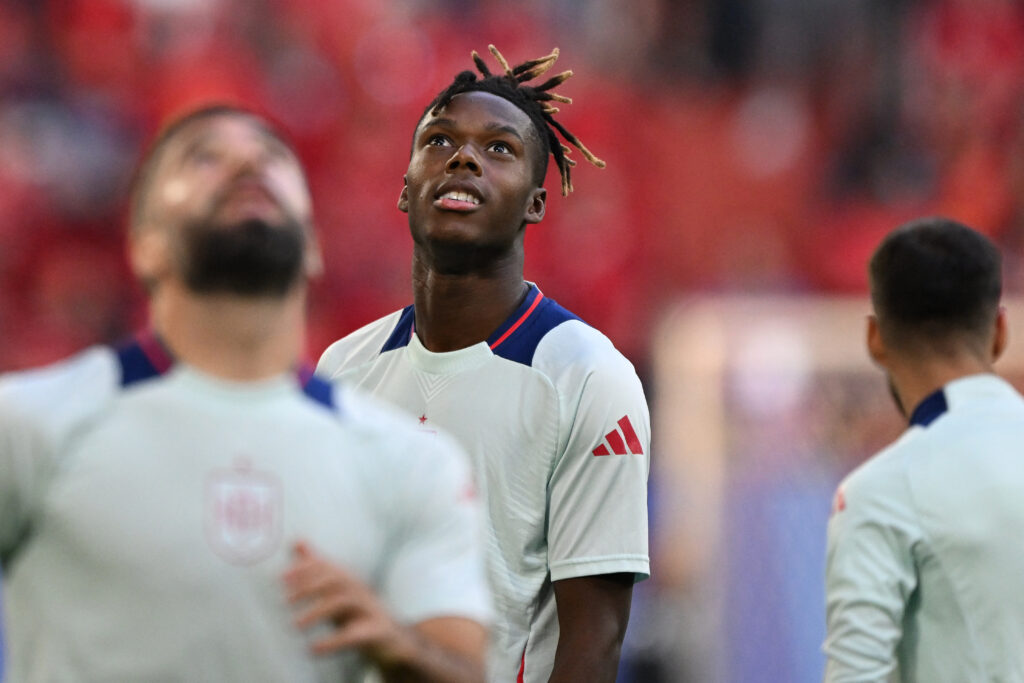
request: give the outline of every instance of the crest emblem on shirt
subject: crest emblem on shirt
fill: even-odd
[[[254,470],[248,462],[240,459],[231,468],[213,472],[208,479],[206,489],[206,535],[211,548],[217,555],[234,564],[252,564],[272,555],[280,546],[282,534],[283,499],[280,482],[273,474]]]

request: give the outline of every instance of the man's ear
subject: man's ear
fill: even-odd
[[[407,180],[403,175],[403,185],[398,202],[398,209],[404,213],[408,213],[409,206],[408,191]]]
[[[543,219],[546,209],[546,189],[542,187],[533,189],[526,209],[525,218],[525,222],[532,224],[538,223]]]
[[[166,231],[146,226],[132,227],[128,241],[129,262],[135,276],[144,283],[155,283],[163,278],[170,269],[171,260],[170,247]]]
[[[883,340],[876,315],[869,315],[867,319],[866,344],[869,355],[874,362],[881,366],[886,367],[888,354],[887,349]]]
[[[992,357],[992,363],[999,359],[1005,350],[1009,340],[1009,333],[1005,307],[1000,305],[995,322],[995,331],[991,349]]]

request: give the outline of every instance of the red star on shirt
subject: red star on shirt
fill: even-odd
[[[425,413],[418,418],[421,425],[425,424],[427,420]]]

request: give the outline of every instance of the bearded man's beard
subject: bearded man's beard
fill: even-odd
[[[250,297],[282,297],[292,289],[302,275],[306,236],[302,226],[296,221],[287,218],[279,224],[272,224],[257,218],[251,218],[234,225],[211,225],[203,220],[184,226],[184,281],[189,290],[197,294],[229,294]]]

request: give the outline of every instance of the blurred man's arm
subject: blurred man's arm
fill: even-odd
[[[829,525],[826,570],[826,615],[827,635],[824,647],[827,658],[825,680],[829,683],[863,683],[888,680],[897,667],[896,651],[903,635],[903,619],[906,606],[917,586],[917,576],[912,551],[917,535],[895,496],[887,497],[869,482],[868,486],[840,486]]]
[[[378,667],[385,681],[392,683],[469,683],[483,680],[487,631],[483,625],[470,619],[458,617],[437,617],[407,626],[396,621],[368,586],[319,555],[304,542],[295,546],[295,560],[283,576],[290,601],[297,606],[296,626],[304,629],[327,620],[332,624],[331,632],[314,642],[312,646],[314,654],[329,654],[340,650],[357,649]]]

